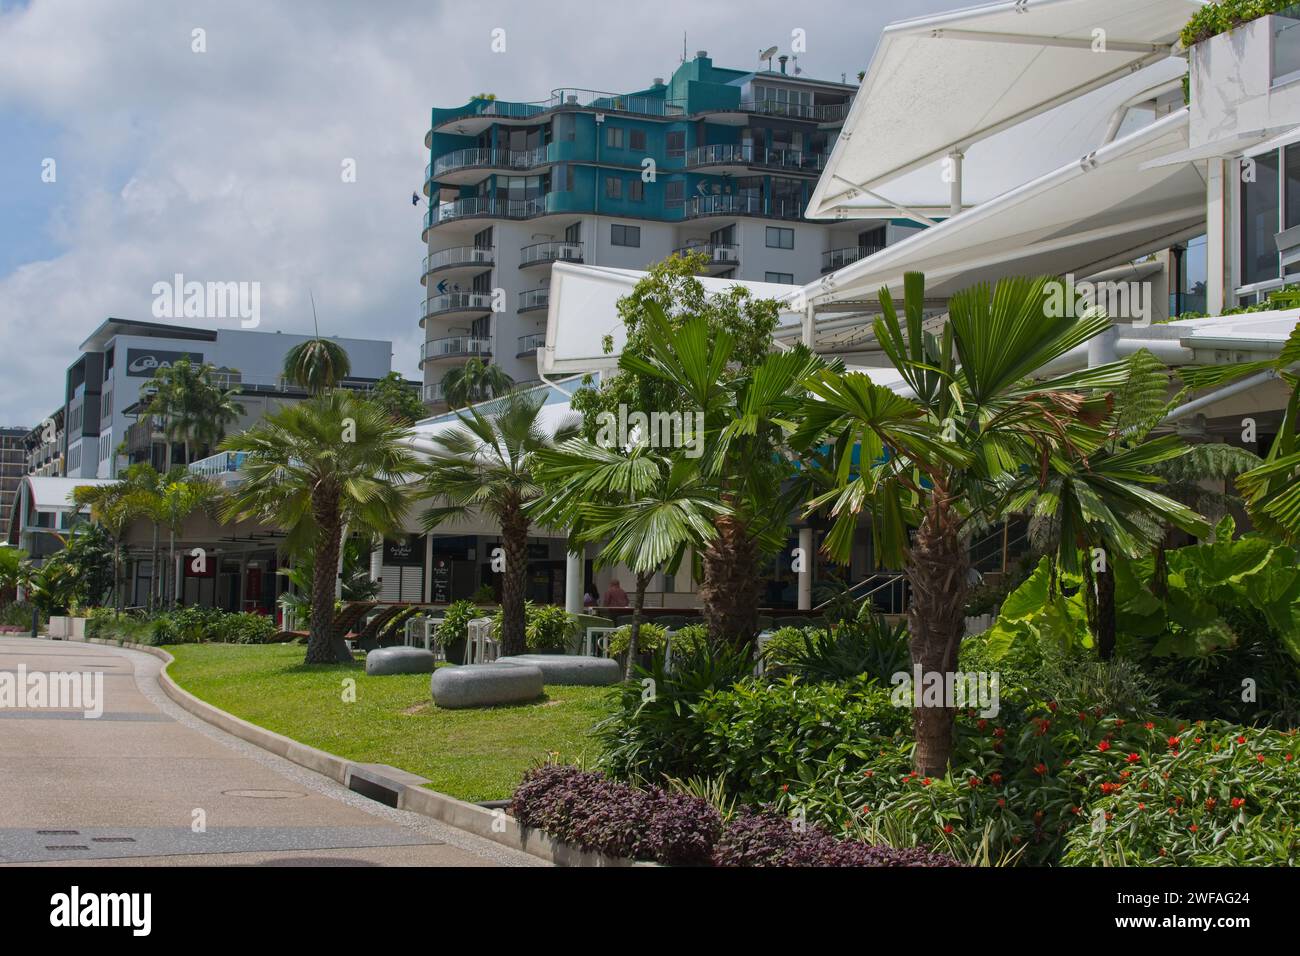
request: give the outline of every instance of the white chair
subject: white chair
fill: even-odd
[[[492,634],[494,620],[489,617],[474,618],[467,624],[467,641],[466,664],[485,663],[496,660],[500,655],[500,642]]]
[[[617,627],[605,626],[591,626],[586,629],[583,654],[587,656],[593,656],[597,645],[600,650],[600,656],[608,656],[609,634],[618,629]]]

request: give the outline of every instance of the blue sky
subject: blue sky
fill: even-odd
[[[62,374],[86,334],[108,316],[150,318],[153,284],[178,272],[197,281],[260,281],[263,330],[310,331],[309,291],[315,295],[324,333],[392,339],[395,369],[418,378],[421,209],[409,204],[429,159],[422,145],[431,106],[457,105],[485,89],[507,99],[537,100],[559,85],[612,90],[639,89],[676,68],[685,38],[689,52],[706,48],[719,66],[753,68],[760,48],[788,45],[792,29],[804,29],[809,47],[799,63],[809,77],[852,77],[865,66],[886,21],[970,4],[955,0],[800,4],[775,0],[730,4],[572,0],[526,3],[318,0],[309,6],[284,0],[0,0],[0,353],[9,358],[0,381],[0,423],[26,424],[47,415],[62,399]],[[491,52],[491,31],[506,29],[506,53]],[[358,181],[341,183],[340,164],[354,159]],[[40,181],[45,158],[56,160],[57,182]],[[193,30],[205,30],[206,51],[193,51]]]

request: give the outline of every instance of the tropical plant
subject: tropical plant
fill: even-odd
[[[527,571],[527,539],[532,520],[527,506],[543,494],[535,472],[539,453],[576,434],[576,424],[561,421],[553,431],[544,426],[542,412],[544,397],[511,393],[487,407],[471,408],[458,415],[458,423],[428,438],[432,448],[420,468],[424,489],[435,503],[423,514],[424,529],[429,532],[449,520],[476,511],[493,519],[500,528],[504,566],[502,573],[502,652],[508,656],[526,653],[524,594]]]
[[[122,549],[124,536],[131,525],[137,518],[148,513],[148,496],[145,491],[154,487],[157,481],[157,473],[149,464],[139,464],[128,469],[122,480],[98,486],[75,486],[70,496],[71,501],[80,507],[89,507],[91,521],[104,529],[110,538],[113,558],[113,607],[120,611],[122,603],[122,574],[123,560]],[[154,546],[155,550],[152,574],[157,572],[157,525],[155,524]]]
[[[175,574],[169,602],[173,607],[179,602],[181,595],[182,577],[176,570],[176,539],[186,520],[199,511],[214,513],[223,494],[219,486],[203,476],[193,475],[182,469],[175,469],[163,479],[156,495],[151,496],[149,511],[168,530],[168,565],[162,577],[164,581]]]
[[[869,514],[880,560],[906,571],[912,594],[908,615],[913,663],[929,674],[952,673],[965,629],[970,522],[999,517],[1000,482],[1016,469],[1098,446],[1112,399],[1095,391],[1124,384],[1128,366],[1117,363],[1036,382],[1031,375],[1108,328],[1110,320],[1093,312],[1055,316],[1047,301],[1047,278],[1002,280],[992,291],[984,284],[952,295],[947,319],[939,335],[924,330],[924,276],[909,272],[904,281],[904,314],[901,320],[887,288],[880,293],[881,315],[874,324],[876,339],[914,397],[905,397],[874,383],[866,373],[822,369],[806,381],[814,397],[805,404],[802,423],[793,439],[806,449],[828,444],[834,449],[836,487],[807,503],[808,514],[828,505],[835,521],[823,547],[833,559],[847,563],[859,515]],[[916,767],[925,774],[942,774],[952,753],[953,710],[948,707],[918,707],[915,714]]]
[[[443,395],[449,406],[454,409],[501,396],[510,391],[514,384],[513,379],[498,365],[483,361],[477,357],[471,357],[463,365],[447,370],[442,379]]]
[[[427,413],[420,398],[419,389],[404,379],[400,372],[392,371],[375,383],[369,395],[370,399],[379,405],[397,423],[409,426],[426,417]]]
[[[17,548],[6,544],[0,546],[0,593],[5,593],[8,601],[7,591],[15,590],[24,579],[24,570],[23,565],[27,558],[27,553]]]
[[[238,399],[239,389],[225,388],[216,381],[217,371],[210,363],[195,364],[187,357],[182,357],[169,366],[160,366],[141,391],[148,397],[143,414],[160,420],[167,441],[166,462],[169,469],[173,459],[172,445],[177,442],[183,443],[184,465],[198,457],[191,453],[213,447],[224,438],[226,428],[246,412]]]
[[[902,622],[891,626],[883,616],[874,613],[869,604],[865,603],[856,618],[838,623],[829,629],[806,629],[792,642],[783,641],[765,649],[768,658],[780,671],[796,675],[808,681],[841,681],[865,675],[887,685],[896,674],[908,672],[909,657],[907,625]]]
[[[414,470],[416,461],[405,442],[406,432],[375,405],[346,392],[330,390],[303,402],[278,409],[243,433],[225,441],[224,450],[247,453],[244,468],[246,479],[231,493],[223,512],[226,520],[252,519],[269,520],[288,531],[284,547],[293,554],[311,548],[313,555],[311,618],[306,664],[352,660],[342,635],[331,636],[335,588],[344,526],[368,536],[382,535],[399,527],[410,502],[403,482]]]

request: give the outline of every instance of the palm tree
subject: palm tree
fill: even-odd
[[[833,559],[847,563],[859,515],[869,513],[880,559],[905,569],[913,595],[908,611],[912,660],[927,674],[950,675],[956,667],[968,590],[970,522],[997,518],[1004,477],[1024,466],[1046,468],[1053,455],[1096,446],[1104,433],[1097,427],[1109,416],[1111,397],[1095,391],[1125,383],[1128,366],[1117,362],[1037,383],[1030,378],[1038,370],[1108,328],[1109,320],[1091,310],[1080,317],[1053,317],[1045,307],[1047,278],[1002,280],[992,291],[984,284],[953,295],[941,335],[924,332],[924,276],[912,272],[905,277],[904,317],[901,322],[888,290],[882,290],[874,335],[915,398],[906,398],[874,383],[865,373],[818,372],[807,381],[814,398],[806,403],[797,440],[807,448],[829,443],[837,450],[836,487],[808,503],[809,513],[829,503],[834,523],[823,547]],[[923,774],[943,774],[952,752],[954,709],[930,706],[914,708],[915,765]]]
[[[134,505],[125,487],[120,483],[101,486],[76,486],[69,498],[77,505],[90,507],[91,520],[102,527],[108,535],[112,544],[113,564],[113,588],[114,610],[121,612],[121,544],[123,536],[137,515]]]
[[[718,537],[714,522],[726,510],[693,462],[678,453],[668,454],[641,444],[628,449],[604,447],[576,437],[537,453],[537,475],[547,493],[532,503],[538,520],[570,527],[570,547],[601,542],[596,566],[623,565],[634,572],[633,617],[624,677],[631,678],[638,651],[641,621],[647,585],[657,571],[676,572],[687,547],[699,549]]]
[[[512,389],[514,381],[500,366],[483,362],[479,357],[471,357],[464,365],[448,370],[442,380],[444,396],[450,407],[454,409],[503,395]]]
[[[286,355],[283,367],[283,374],[287,380],[306,389],[313,396],[337,387],[350,373],[350,361],[345,349],[335,341],[317,336],[293,347]]]
[[[658,302],[646,301],[637,350],[624,350],[619,362],[620,373],[632,373],[646,389],[642,393],[647,408],[667,389],[670,406],[703,423],[695,458],[688,458],[722,506],[712,517],[714,532],[699,554],[704,575],[699,590],[704,619],[712,638],[739,646],[755,639],[761,595],[760,559],[777,551],[785,543],[788,515],[798,502],[787,483],[795,472],[785,441],[785,424],[802,404],[805,393],[801,382],[826,364],[802,346],[767,355],[748,367],[737,361],[737,339],[724,329],[714,328],[701,316],[690,316],[672,326]]]
[[[172,443],[179,441],[184,443],[184,465],[192,460],[192,445],[208,448],[224,437],[226,427],[246,412],[237,399],[239,389],[227,389],[216,382],[216,370],[210,363],[196,365],[183,356],[170,366],[160,367],[146,387],[151,393],[143,414],[159,418],[167,439],[166,468],[172,465]]]
[[[161,523],[167,527],[169,534],[169,562],[163,576],[164,583],[169,575],[176,575],[172,585],[169,601],[173,607],[180,601],[181,577],[176,571],[176,538],[186,520],[197,511],[213,511],[223,494],[218,486],[204,477],[190,474],[183,469],[175,469],[166,476],[155,497],[154,510]]]
[[[352,660],[341,635],[331,639],[336,576],[340,557],[342,528],[346,526],[377,536],[399,527],[410,502],[403,482],[417,464],[405,441],[406,429],[396,424],[377,406],[345,391],[329,390],[298,404],[278,409],[243,433],[224,441],[223,450],[245,452],[245,481],[232,492],[223,511],[225,520],[256,519],[269,520],[288,531],[284,549],[293,554],[310,548],[313,555],[311,625],[305,663],[325,663]]]
[[[423,514],[424,530],[430,531],[448,520],[477,510],[493,518],[500,527],[504,560],[502,584],[502,650],[505,655],[526,653],[524,596],[527,568],[527,538],[532,523],[526,506],[543,494],[535,474],[538,453],[577,435],[577,422],[563,421],[551,433],[544,426],[540,415],[545,397],[510,393],[486,407],[469,409],[458,416],[460,423],[430,437],[430,457],[421,469],[425,487],[436,503]]]

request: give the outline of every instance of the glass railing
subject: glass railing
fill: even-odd
[[[188,473],[211,478],[215,478],[222,475],[237,472],[243,467],[247,456],[246,452],[221,452],[191,463],[187,467]]]
[[[1274,83],[1292,78],[1300,72],[1300,4],[1295,4],[1275,14],[1273,20],[1271,78]]]
[[[424,258],[424,275],[444,268],[481,266],[490,267],[494,262],[494,249],[471,246],[460,246],[437,251]]]
[[[719,195],[717,196],[700,196],[692,197],[683,204],[683,217],[688,219],[709,216],[732,215],[760,215],[764,211],[761,197],[753,196]]]
[[[822,272],[834,271],[845,266],[882,250],[882,245],[846,247],[826,251],[822,255]]]
[[[685,114],[681,104],[663,98],[640,95],[627,95],[575,88],[553,89],[547,108],[554,109],[562,106],[590,108],[605,111],[631,113],[654,116],[672,116]]]
[[[441,382],[424,384],[423,389],[423,402],[432,404],[445,401],[445,389]]]
[[[474,197],[446,202],[430,208],[425,217],[426,227],[453,220],[476,217],[492,217],[514,219],[524,219],[544,214],[546,210],[546,196],[539,196],[531,199],[503,199]]]
[[[528,334],[518,337],[518,342],[517,355],[522,356],[545,346],[545,332],[537,332]]]
[[[527,290],[519,293],[519,311],[546,308],[549,300],[549,289],[541,289]]]
[[[804,152],[798,150],[756,149],[750,144],[720,144],[694,148],[685,153],[685,164],[688,168],[701,166],[734,164],[763,166],[814,172],[824,168],[826,160],[825,154]]]
[[[538,264],[544,264],[560,261],[581,263],[583,259],[583,246],[582,242],[546,241],[523,247],[520,251],[520,267]]]
[[[421,347],[421,362],[426,361],[447,358],[491,355],[491,343],[489,339],[466,336],[449,336],[427,341]]]
[[[452,292],[434,296],[421,302],[421,318],[446,313],[473,311],[491,311],[491,294],[464,292]]]
[[[537,147],[532,149],[516,150],[501,148],[468,148],[455,151],[437,158],[432,165],[432,178],[438,178],[454,170],[474,168],[493,168],[526,169],[541,165],[546,162],[546,147]]]

